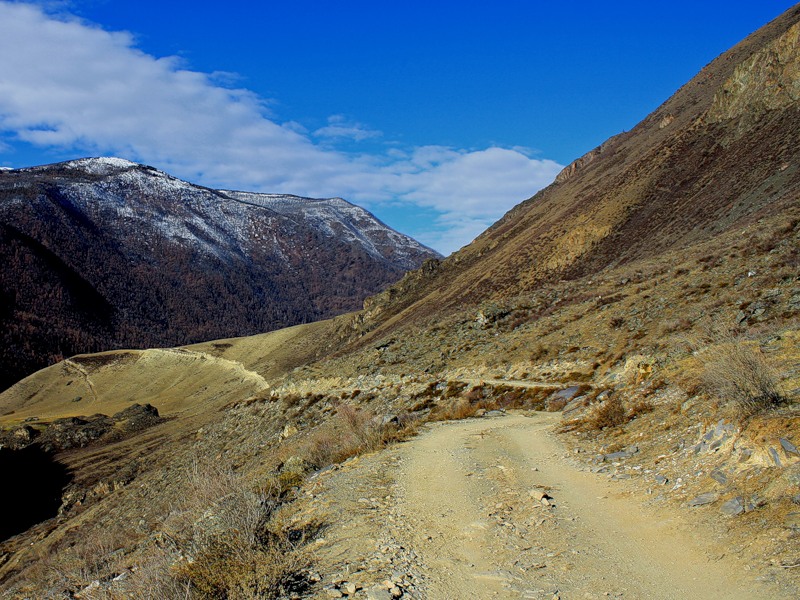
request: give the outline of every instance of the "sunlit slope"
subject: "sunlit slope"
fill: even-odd
[[[123,350],[76,356],[33,374],[0,395],[0,422],[19,422],[32,417],[46,420],[77,415],[113,414],[135,403],[150,403],[164,416],[193,414],[216,409],[230,402],[244,399],[269,389],[268,380],[310,360],[318,349],[319,336],[330,326],[330,320],[317,323],[303,325],[256,336],[215,341],[184,348],[136,350]]]
[[[369,341],[403,323],[434,319],[465,306],[504,301],[513,296],[534,293],[543,285],[592,277],[613,268],[650,261],[671,252],[680,253],[734,234],[747,240],[763,220],[780,214],[790,218],[800,214],[800,147],[796,142],[800,124],[800,6],[793,8],[712,62],[635,128],[614,137],[565,168],[553,184],[513,209],[472,243],[439,263],[427,263],[381,294],[367,300],[367,313],[361,317]]]

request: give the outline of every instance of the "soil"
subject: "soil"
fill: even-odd
[[[326,596],[373,597],[446,598],[727,598],[787,598],[798,592],[780,588],[732,553],[711,527],[686,519],[674,506],[645,504],[618,481],[607,480],[578,462],[551,430],[560,417],[550,413],[517,413],[502,417],[474,419],[430,425],[421,436],[376,454],[358,458],[313,477],[307,489],[308,500],[302,512],[325,513],[332,524],[314,549]]]

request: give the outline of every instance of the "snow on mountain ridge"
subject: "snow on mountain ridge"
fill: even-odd
[[[360,243],[371,255],[385,259],[391,254],[392,259],[407,263],[422,251],[431,251],[412,238],[396,231],[384,224],[368,211],[339,197],[327,198],[307,198],[294,195],[274,194],[221,190],[222,193],[238,201],[270,209],[286,217],[293,219],[300,219],[311,222],[328,237],[342,237],[348,241]]]
[[[277,226],[293,231],[308,227],[333,240],[348,244],[356,244],[374,258],[410,269],[418,265],[420,256],[436,254],[411,238],[388,227],[366,210],[340,198],[308,198],[295,195],[216,190],[196,185],[174,177],[153,167],[114,157],[80,158],[68,162],[9,171],[21,174],[32,173],[36,178],[55,176],[64,196],[96,223],[117,222],[118,226],[136,232],[135,236],[126,239],[125,244],[135,255],[137,240],[165,238],[182,245],[189,245],[221,259],[232,253],[251,257],[266,252],[283,260],[295,244],[293,235],[280,236],[270,235],[270,230]]]

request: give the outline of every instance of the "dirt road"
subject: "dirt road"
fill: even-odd
[[[678,511],[651,508],[625,492],[620,483],[581,469],[566,454],[563,445],[548,431],[559,415],[537,413],[438,424],[409,442],[339,470],[323,494],[328,509],[341,517],[326,539],[327,556],[343,574],[337,579],[363,582],[363,593],[371,589],[370,598],[381,598],[381,580],[396,581],[395,596],[436,599],[491,598],[615,598],[684,599],[689,598],[742,599],[786,597],[757,579],[708,532],[685,523]],[[530,494],[531,490],[548,493],[549,507]]]

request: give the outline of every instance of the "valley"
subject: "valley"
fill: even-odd
[[[297,325],[250,336],[218,334],[204,285],[199,297],[171,297],[177,307],[189,302],[203,333],[148,349],[119,347],[68,357],[26,376],[0,394],[1,452],[43,453],[42,470],[56,473],[45,514],[11,529],[0,543],[0,594],[9,598],[122,599],[387,598],[791,598],[800,595],[800,149],[795,141],[800,127],[800,7],[793,8],[715,60],[632,130],[614,137],[566,167],[553,184],[515,207],[468,246],[443,259],[420,247],[374,281],[361,309],[352,306],[356,293],[322,307],[326,289],[348,282],[363,292],[359,257],[381,255],[372,220],[358,231],[331,223],[318,203],[296,225],[324,222],[309,238],[316,244],[332,230],[354,244],[321,267],[298,251],[294,261],[320,267],[313,280],[286,294],[312,310]],[[260,196],[190,187],[209,227],[217,223],[203,210],[277,216],[296,209],[297,197]],[[29,475],[21,467],[2,495],[4,515],[12,515]],[[102,169],[122,169],[131,177],[185,186],[144,166],[101,163]],[[240,299],[234,285],[235,304],[265,332],[258,302]]]

